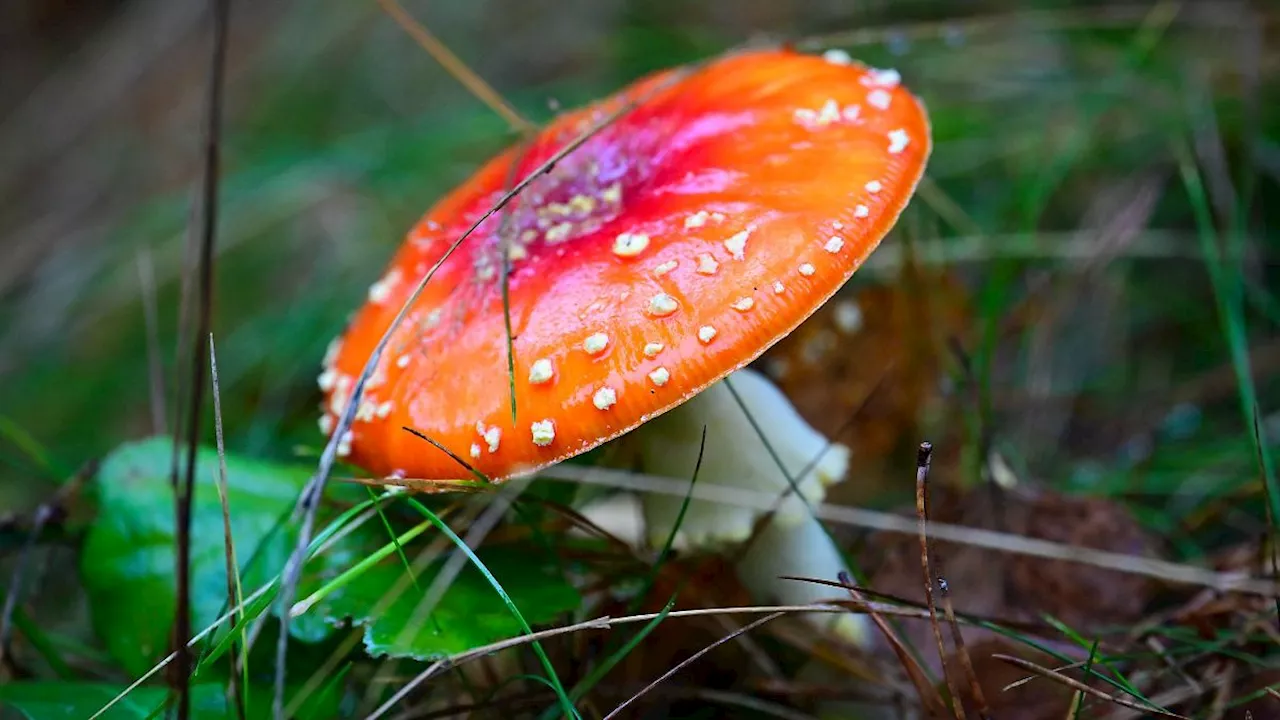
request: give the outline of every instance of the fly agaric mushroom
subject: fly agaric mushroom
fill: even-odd
[[[724,398],[700,396],[791,332],[846,282],[895,223],[923,173],[931,143],[926,113],[893,72],[868,69],[835,52],[820,58],[783,49],[732,54],[679,76],[670,71],[652,76],[593,106],[563,115],[530,140],[498,156],[432,208],[411,232],[345,332],[327,355],[319,382],[326,398],[321,430],[331,434],[371,353],[419,282],[450,246],[503,195],[512,179],[526,177],[607,114],[635,104],[526,186],[505,210],[486,219],[436,271],[396,329],[366,386],[351,429],[339,440],[339,455],[392,483],[423,490],[469,475],[454,458],[403,429],[421,432],[494,481],[527,474],[587,451],[659,417],[666,437],[684,427],[695,446],[703,425],[720,422],[703,411],[724,412]],[[771,443],[787,458],[790,444],[811,445],[813,431],[792,413],[759,418]],[[808,476],[796,479],[810,501],[821,498],[823,484],[843,477],[844,459]],[[723,530],[685,528],[690,541],[743,535],[741,514]],[[749,408],[773,386],[745,378],[738,388]],[[760,443],[745,435],[736,447],[751,463],[773,462],[749,447]],[[514,375],[509,377],[503,286],[505,269]],[[691,514],[718,523],[725,517],[699,507]],[[765,484],[784,491],[788,482],[779,472]],[[732,484],[743,480],[732,473],[712,480]],[[659,463],[660,446],[643,453]],[[762,402],[777,406],[781,393]]]

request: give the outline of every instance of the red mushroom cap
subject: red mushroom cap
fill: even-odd
[[[427,285],[396,332],[366,389],[351,432],[339,452],[374,474],[432,480],[469,477],[454,459],[403,429],[411,426],[497,481],[582,453],[681,403],[749,362],[805,320],[849,278],[895,223],[923,174],[931,143],[926,112],[891,71],[877,71],[840,59],[769,50],[726,56],[680,78],[664,73],[642,80],[599,104],[559,117],[528,144],[499,155],[430,210],[411,233],[328,358],[320,383],[327,396],[322,427],[330,433],[371,353],[418,282],[459,236],[501,197],[513,178],[522,179],[608,113],[637,98],[644,101],[586,141],[463,242]],[[511,249],[509,292],[518,416],[512,424],[501,282],[503,214]]]

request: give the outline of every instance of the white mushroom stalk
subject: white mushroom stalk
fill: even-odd
[[[779,389],[757,372],[743,368],[688,401],[633,431],[644,473],[669,477],[690,477],[698,460],[704,426],[707,438],[697,481],[769,494],[781,498],[775,514],[736,565],[741,581],[759,601],[799,605],[839,595],[831,586],[781,579],[782,574],[835,580],[840,572],[849,570],[825,530],[807,505],[821,504],[829,486],[844,479],[849,460],[849,449],[824,437],[806,423]],[[656,548],[664,545],[679,517],[685,498],[652,492],[640,498],[638,512],[633,500],[615,496],[585,507],[584,513],[594,522],[624,540]],[[748,539],[757,520],[764,514],[760,509],[691,498],[672,545],[679,550],[730,550]],[[833,630],[847,640],[861,644],[866,637],[862,616],[817,614],[807,616],[824,630]],[[793,480],[800,495],[791,490]]]

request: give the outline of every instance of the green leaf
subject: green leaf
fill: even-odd
[[[328,519],[323,508],[320,514],[322,526],[310,542],[309,559],[303,569],[299,585],[300,597],[309,597],[317,590],[331,591],[336,584],[340,586],[344,575],[350,575],[368,559],[371,548],[376,547],[380,531],[369,526],[367,510],[387,500],[390,494],[362,499]],[[240,629],[270,609],[277,599],[278,574],[272,582],[249,595],[242,615],[238,617],[235,626],[223,623],[213,635],[197,672],[217,662],[240,636]],[[293,618],[289,634],[295,638],[314,643],[323,641],[332,634],[332,629],[322,617],[312,613]],[[344,486],[338,485],[326,492],[327,498],[341,507]],[[297,538],[291,534],[290,538],[293,542]]]
[[[133,675],[144,672],[166,653],[174,618],[175,596],[175,552],[173,496],[169,480],[172,446],[169,438],[154,438],[122,446],[105,459],[98,477],[99,512],[88,533],[82,560],[82,573],[90,598],[94,625],[113,656]],[[285,564],[293,539],[291,532],[275,530],[292,508],[309,475],[309,469],[283,466],[228,456],[228,500],[234,539],[245,589],[258,588]],[[198,453],[191,527],[192,605],[194,627],[203,628],[218,617],[227,599],[222,512],[215,483],[218,477],[216,451],[205,449]]]
[[[125,688],[108,684],[56,682],[21,682],[0,686],[0,703],[18,710],[31,720],[85,720],[112,701]],[[100,720],[139,720],[164,717],[163,708],[169,694],[167,687],[143,686],[132,691],[100,716]],[[191,687],[192,718],[199,720],[221,720],[236,715],[225,698],[225,688],[217,684],[207,683]],[[337,716],[341,695],[338,682],[332,682],[320,691],[309,696],[300,705],[294,720],[323,720]],[[269,720],[271,703],[264,701],[250,708],[249,720]],[[270,688],[254,687],[254,698],[270,698]],[[298,691],[295,686],[286,690],[287,701]],[[341,679],[341,673],[334,678]]]
[[[365,647],[370,654],[430,660],[457,653],[522,634],[521,626],[482,574],[471,564],[464,566],[428,617],[418,609],[441,563],[436,563],[416,578],[424,593],[415,591],[404,566],[390,557],[322,600],[308,614],[317,615],[331,626],[347,620],[365,626]],[[478,554],[505,589],[530,624],[546,623],[580,605],[581,597],[552,559],[534,554],[531,548],[506,548],[481,550]]]
[[[91,716],[120,693],[124,687],[95,683],[37,682],[23,682],[0,686],[0,701],[16,709],[32,720],[83,720]],[[136,689],[102,715],[100,720],[140,720],[153,717],[163,717],[163,712],[157,712],[166,701],[168,690],[162,687],[147,686]],[[217,685],[207,684],[192,687],[192,717],[197,718],[226,718],[228,709],[223,694],[223,688]]]
[[[111,652],[131,673],[141,674],[166,652],[174,608],[173,508],[169,477],[172,447],[168,438],[156,438],[119,447],[104,463],[99,476],[100,510],[86,541],[82,568],[93,609],[94,624]],[[415,590],[401,561],[391,556],[352,578],[291,624],[291,633],[297,640],[321,642],[345,619],[365,626],[366,649],[372,654],[425,659],[461,652],[522,633],[522,628],[482,574],[469,564],[461,571],[430,616],[423,619],[417,609],[425,594]],[[292,529],[275,527],[291,510],[309,470],[228,457],[229,505],[246,593],[268,581],[285,563],[294,539]],[[210,449],[198,453],[197,486],[192,518],[193,620],[197,628],[204,628],[225,609],[226,585],[221,508],[216,493],[217,457]],[[580,597],[553,560],[531,547],[487,550],[480,554],[530,623],[546,622],[579,605]],[[308,567],[303,593],[371,554],[389,538],[371,526],[349,534],[322,566]],[[439,567],[437,562],[416,579],[419,587],[427,589]]]

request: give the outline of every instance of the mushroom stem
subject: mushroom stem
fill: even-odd
[[[782,392],[761,374],[744,368],[633,432],[644,471],[670,477],[689,477],[698,461],[704,426],[707,437],[699,477],[711,482],[783,496],[772,521],[785,525],[798,524],[811,515],[806,504],[822,503],[827,487],[843,479],[848,465],[849,449],[829,441],[805,422]],[[757,509],[725,505],[704,500],[691,500],[674,545],[680,549],[713,547],[747,540],[760,513]],[[644,503],[650,543],[664,542],[676,520],[684,498],[648,494]]]
[[[809,514],[797,522],[783,523],[775,519],[767,523],[735,566],[739,577],[745,587],[756,597],[786,605],[809,604],[840,597],[844,591],[829,585],[786,579],[780,576],[803,577],[837,581],[840,572],[850,572],[839,551],[817,518]],[[862,647],[869,639],[867,618],[860,614],[809,613],[805,618],[818,628],[831,631],[841,638]]]
[[[829,441],[806,423],[781,391],[760,374],[744,368],[632,433],[644,472],[670,477],[690,477],[701,453],[700,481],[773,494],[782,499],[772,517],[737,563],[738,574],[750,593],[764,602],[803,603],[831,597],[836,594],[829,586],[779,578],[782,574],[832,580],[848,569],[834,543],[806,505],[822,503],[827,487],[843,479],[848,466],[849,448]],[[674,547],[683,550],[719,550],[749,539],[761,510],[692,498],[675,536]],[[685,498],[655,493],[642,496],[644,533],[651,547],[663,546],[679,516]],[[614,498],[584,510],[599,526],[627,539],[639,540],[634,512]],[[866,637],[862,616],[838,616],[833,627],[831,615],[812,614],[810,619],[825,630],[832,629],[848,641],[861,644]],[[704,426],[706,430],[705,448],[700,447]],[[791,489],[793,480],[803,499]]]

